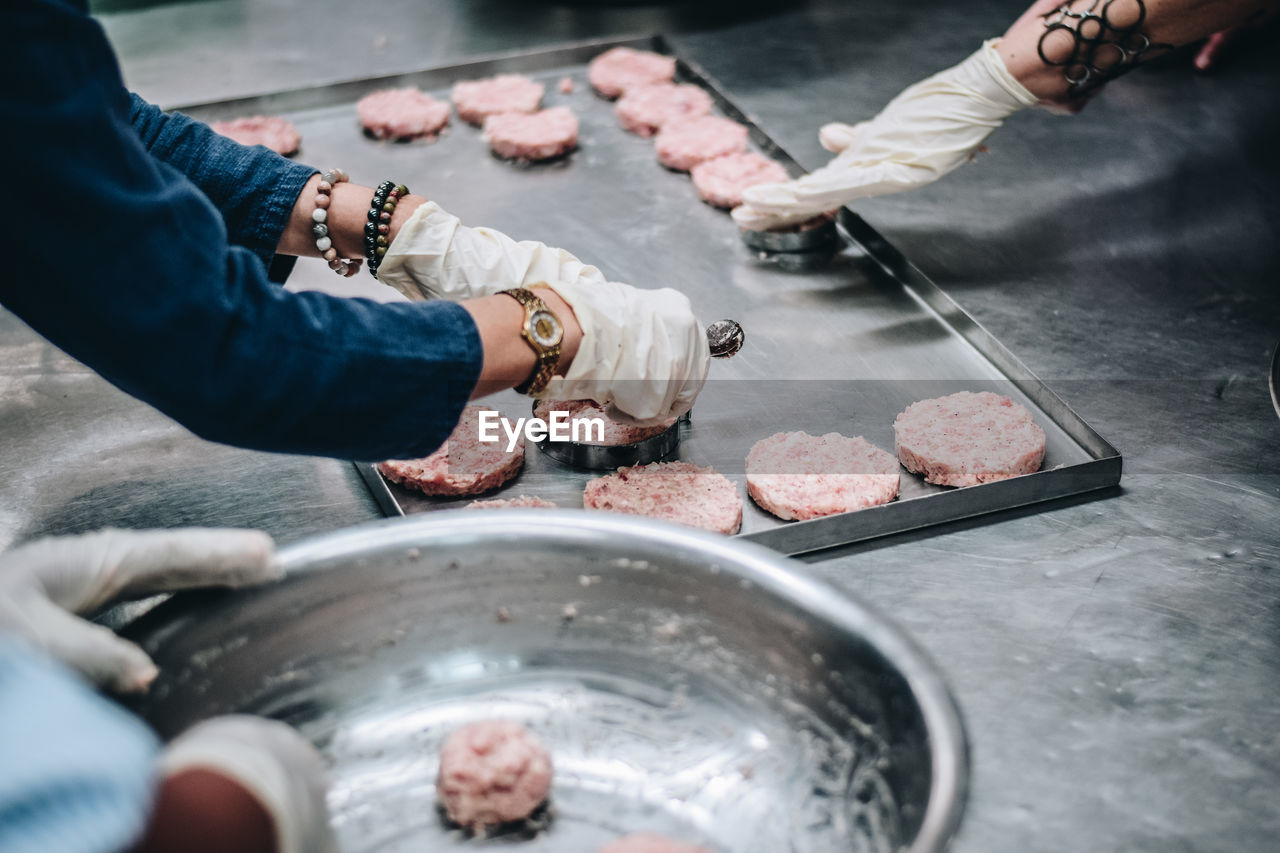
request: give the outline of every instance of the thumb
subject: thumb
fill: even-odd
[[[834,153],[840,153],[855,143],[867,123],[863,122],[856,125],[850,125],[838,122],[825,124],[819,131],[819,141],[823,148]]]
[[[106,627],[92,623],[71,614],[39,595],[33,595],[24,604],[20,634],[97,685],[122,693],[144,692],[156,677],[158,670],[147,654],[135,644],[121,638]]]

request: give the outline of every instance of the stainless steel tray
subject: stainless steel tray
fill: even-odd
[[[585,62],[617,43],[675,53],[661,36],[590,42],[419,71],[184,108],[197,118],[216,119],[262,112],[286,115],[303,133],[301,159],[320,166],[341,165],[366,185],[391,177],[434,199],[467,223],[494,226],[516,237],[562,246],[601,268],[609,278],[645,286],[674,286],[688,293],[703,320],[730,316],[743,324],[748,343],[735,358],[712,364],[710,379],[681,437],[678,458],[715,467],[739,484],[746,504],[741,536],[791,555],[1111,487],[1121,479],[1121,455],[1063,401],[860,217],[846,209],[839,216],[841,243],[834,254],[770,255],[747,248],[727,214],[701,203],[687,176],[658,166],[649,141],[620,130],[610,103],[594,95],[586,81]],[[960,390],[997,390],[1031,409],[1049,437],[1043,470],[1032,475],[958,490],[932,486],[903,471],[901,498],[882,507],[802,522],[782,522],[755,506],[745,494],[744,459],[753,442],[779,431],[857,434],[891,451],[893,418],[912,401]],[[580,150],[555,162],[524,167],[491,156],[477,129],[457,121],[434,143],[395,144],[368,139],[359,130],[353,102],[368,92],[389,86],[416,85],[446,99],[452,82],[500,72],[521,72],[548,83],[547,105],[569,104],[581,120]],[[596,473],[573,470],[528,447],[524,471],[500,495],[534,494],[567,507],[580,507],[583,486]],[[709,91],[719,112],[747,125],[753,146],[798,176],[804,171],[694,63],[678,57],[678,76]],[[356,465],[387,514],[403,514],[457,507],[467,501],[432,499],[384,482],[369,463]],[[290,284],[347,292],[319,262],[302,261]],[[528,401],[509,392],[486,400],[512,418],[528,413]],[[390,292],[364,275],[355,295],[387,296]],[[554,84],[565,75],[574,80],[575,92],[561,95]]]

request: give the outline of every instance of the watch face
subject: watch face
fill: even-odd
[[[558,319],[551,312],[539,310],[533,313],[529,326],[531,336],[536,344],[545,348],[556,346],[561,342],[563,335],[563,329]]]

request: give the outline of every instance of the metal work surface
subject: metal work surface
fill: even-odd
[[[344,851],[401,851],[486,846],[536,851],[589,851],[620,835],[647,830],[737,853],[942,853],[963,809],[968,767],[963,728],[942,678],[916,646],[888,622],[767,550],[647,520],[544,510],[405,519],[367,525],[299,543],[280,555],[289,580],[277,586],[207,599],[169,602],[132,628],[129,634],[154,656],[163,674],[136,709],[167,737],[212,714],[246,711],[284,719],[302,730],[326,755],[334,824]],[[439,818],[434,787],[442,741],[459,726],[496,716],[521,721],[549,749],[555,769],[545,829],[475,842]]]
[[[1244,42],[1214,74],[1197,75],[1184,52],[1119,79],[1074,118],[1030,110],[1013,117],[987,141],[992,150],[927,189],[856,205],[855,209],[1125,455],[1125,481],[1103,500],[1071,501],[876,540],[808,557],[807,571],[859,595],[902,624],[933,655],[954,690],[969,728],[974,762],[971,794],[954,852],[1207,851],[1271,853],[1280,827],[1280,425],[1268,393],[1267,371],[1280,333],[1279,149],[1275,94],[1280,88],[1280,59],[1271,43]],[[498,0],[385,0],[362,7],[336,0],[205,0],[108,15],[103,19],[131,87],[162,105],[217,100],[454,63],[496,52],[660,31],[719,82],[752,119],[809,170],[827,161],[815,131],[825,121],[867,119],[903,88],[969,54],[1020,14],[1025,2],[772,3],[560,4]],[[262,528],[286,542],[381,515],[350,463],[251,453],[210,445],[110,387],[5,314],[0,319],[1,541],[110,525],[245,524]],[[541,199],[571,250],[571,200]],[[478,223],[501,225],[502,203],[458,211]],[[805,278],[780,276],[779,314]],[[376,164],[341,163],[363,180],[381,180]],[[658,285],[639,264],[631,283]],[[817,292],[820,311],[844,297]],[[621,234],[603,264],[635,238]],[[291,286],[337,278],[323,270]]]
[[[1120,456],[1049,390],[856,215],[845,212],[841,222],[858,240],[823,255],[824,262],[802,272],[784,267],[795,255],[770,256],[747,248],[727,213],[700,203],[687,175],[660,168],[651,141],[621,130],[611,103],[591,93],[584,62],[614,44],[597,42],[403,74],[182,108],[197,118],[216,120],[263,113],[287,117],[302,132],[304,156],[321,163],[362,163],[371,175],[393,175],[411,187],[428,187],[431,198],[467,222],[478,222],[481,210],[491,211],[485,222],[506,232],[573,248],[612,280],[660,282],[686,292],[700,317],[737,317],[750,339],[735,358],[716,361],[674,458],[712,467],[736,481],[745,504],[742,535],[790,555],[1116,485],[1120,475]],[[892,420],[915,401],[963,390],[995,390],[1030,408],[1049,437],[1042,472],[960,490],[930,485],[904,469],[900,499],[884,506],[805,522],[784,522],[747,500],[743,465],[753,442],[790,430],[863,436],[881,448],[893,448]],[[545,164],[518,164],[491,157],[479,131],[456,120],[438,139],[404,144],[373,140],[360,132],[353,105],[361,96],[387,87],[413,85],[446,100],[453,82],[509,72],[526,73],[547,86],[546,106],[570,105],[581,123],[579,151]],[[493,496],[535,495],[566,507],[581,506],[583,486],[600,472],[575,469],[529,446],[524,471]],[[395,484],[378,484],[376,471],[367,464],[360,468],[383,507],[396,514],[455,508],[471,500],[431,498]],[[681,61],[678,77],[711,91],[721,113],[745,122],[748,118],[696,68]],[[512,393],[484,402],[511,420],[528,416],[528,403]],[[802,170],[756,127],[751,127],[753,144],[797,174]],[[668,51],[665,40],[644,38],[627,45]],[[570,95],[555,91],[564,76],[575,83]]]

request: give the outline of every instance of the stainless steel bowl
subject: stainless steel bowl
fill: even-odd
[[[127,632],[156,658],[162,676],[136,707],[166,738],[204,717],[227,712],[254,712],[291,722],[316,743],[332,766],[330,804],[345,851],[421,850],[519,843],[519,850],[588,853],[622,833],[651,829],[730,853],[943,850],[958,825],[968,784],[966,742],[956,708],[936,668],[903,632],[834,588],[806,577],[802,566],[751,544],[651,521],[578,510],[441,512],[374,523],[324,535],[282,550],[288,579],[267,589],[177,596],[134,623]],[[540,832],[477,841],[445,828],[436,810],[433,786],[440,740],[464,721],[495,717],[522,719],[551,749],[556,767],[548,827]]]

